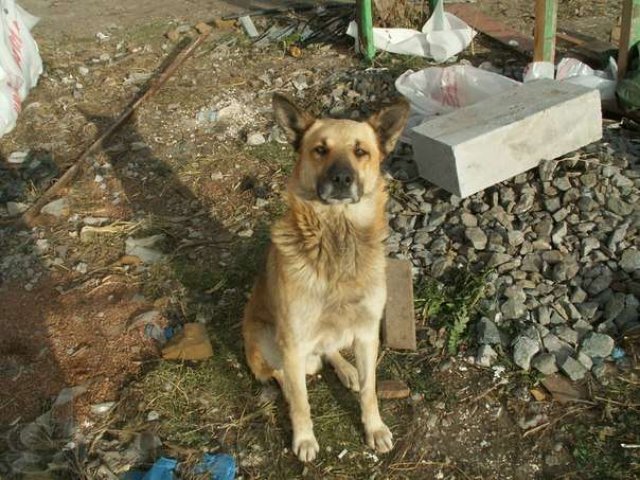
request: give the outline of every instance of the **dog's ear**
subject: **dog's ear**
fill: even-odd
[[[372,126],[376,132],[380,146],[385,156],[392,152],[407,122],[410,107],[408,102],[402,98],[393,104],[372,115],[367,121]]]
[[[294,147],[297,150],[303,135],[308,128],[312,125],[315,119],[312,115],[302,110],[291,100],[287,97],[281,94],[274,94],[272,103],[276,122],[283,130],[288,140]]]

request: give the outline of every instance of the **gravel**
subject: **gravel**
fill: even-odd
[[[452,270],[465,267],[477,272],[490,267],[496,274],[487,283],[481,318],[477,318],[475,331],[478,348],[476,362],[483,365],[496,364],[505,353],[521,369],[533,368],[546,376],[559,370],[573,380],[581,380],[599,359],[608,358],[615,343],[613,337],[624,329],[638,325],[637,314],[640,290],[640,184],[635,173],[640,155],[640,146],[621,138],[618,124],[611,124],[604,132],[604,140],[572,154],[574,158],[586,158],[590,161],[543,161],[538,169],[518,176],[465,199],[460,199],[419,180],[407,166],[411,161],[411,147],[399,146],[387,168],[397,179],[411,179],[393,199],[390,211],[391,240],[388,247],[389,256],[411,259],[416,275],[447,281]]]

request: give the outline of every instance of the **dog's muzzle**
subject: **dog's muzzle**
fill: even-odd
[[[320,180],[317,186],[317,192],[320,199],[329,204],[350,203],[355,203],[359,201],[360,197],[357,179],[357,174],[349,164],[334,163]]]

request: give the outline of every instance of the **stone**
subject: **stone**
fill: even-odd
[[[591,369],[593,365],[593,361],[592,361],[591,357],[580,351],[577,356],[577,360],[584,366],[587,371]]]
[[[561,191],[565,191],[569,190],[572,186],[568,178],[566,177],[556,177],[552,183],[552,184]]]
[[[497,361],[498,355],[496,351],[488,344],[480,345],[475,361],[476,365],[484,367],[490,367]]]
[[[41,209],[41,213],[51,215],[58,218],[68,213],[69,204],[67,198],[61,198],[50,202]]]
[[[163,253],[153,248],[154,246],[166,237],[162,234],[141,238],[128,237],[125,242],[125,251],[127,255],[139,257],[142,262],[149,264],[156,263],[164,260],[165,256]]]
[[[578,333],[566,325],[556,327],[552,330],[554,335],[555,335],[560,339],[572,345],[577,345],[578,341]]]
[[[24,163],[24,162],[27,158],[30,152],[28,151],[15,151],[17,152],[12,152],[7,159],[7,163],[17,165]]]
[[[252,146],[257,146],[266,143],[266,140],[263,134],[258,132],[252,132],[254,133],[250,133],[247,137],[247,145]]]
[[[580,180],[583,185],[589,188],[593,187],[597,184],[597,180],[598,178],[595,173],[591,172],[589,172],[582,175],[581,174]]]
[[[548,307],[544,305],[540,305],[542,306],[538,307],[537,314],[537,320],[540,325],[546,325],[550,324],[550,312],[549,307]]]
[[[531,360],[540,349],[540,344],[537,342],[527,337],[522,336],[517,338],[514,344],[514,362],[523,369],[528,371],[530,368],[530,364]]]
[[[484,250],[486,247],[488,239],[485,233],[478,227],[466,228],[465,233],[466,237],[470,240],[475,250]]]
[[[593,332],[586,335],[582,341],[580,351],[590,357],[595,357],[604,358],[610,355],[614,347],[614,340],[607,334]]]
[[[614,195],[608,197],[607,200],[606,205],[609,210],[618,215],[625,217],[631,214],[633,210],[631,205],[623,201],[620,197]]]
[[[640,270],[640,250],[629,248],[623,252],[620,262],[620,266],[625,272],[631,273]]]
[[[585,288],[588,293],[592,295],[596,295],[606,290],[611,284],[612,280],[612,276],[610,271],[607,270],[600,275],[592,280]]]
[[[403,399],[409,397],[411,393],[409,388],[406,383],[400,380],[382,380],[377,382],[377,397],[380,399]]]
[[[559,370],[556,364],[556,359],[554,355],[550,353],[539,353],[531,360],[531,366],[537,370],[545,375],[550,375],[555,373]]]
[[[568,231],[566,222],[562,222],[554,228],[551,234],[551,238],[553,243],[557,246],[561,244],[566,236]]]
[[[472,214],[465,212],[464,211],[461,215],[461,221],[464,226],[469,228],[470,227],[475,227],[478,225],[478,221],[476,217]]]
[[[16,216],[21,214],[27,210],[28,210],[29,206],[28,204],[17,202],[7,202],[6,206],[7,208],[7,213],[11,216]]]
[[[520,199],[516,205],[513,211],[514,214],[519,215],[528,212],[533,206],[535,199],[535,192],[529,189],[522,191]]]
[[[553,173],[557,165],[557,162],[550,160],[545,160],[543,159],[538,166],[538,171],[540,180],[544,182],[551,181],[553,176]]]
[[[566,357],[574,354],[574,350],[568,343],[564,342],[554,335],[550,333],[543,338],[542,342],[545,349],[550,353],[554,354],[558,363],[562,362]]]
[[[507,232],[507,240],[509,244],[510,245],[514,247],[520,245],[525,242],[525,238],[524,233],[518,230],[512,230]]]
[[[487,318],[483,316],[480,320],[478,324],[478,342],[482,344],[501,344],[501,339],[500,332],[498,328],[494,322]]]
[[[543,159],[553,159],[600,139],[602,135],[602,122],[600,100],[597,92],[575,85],[543,79],[505,91],[469,106],[456,109],[450,113],[435,117],[413,128],[414,158],[421,176],[429,181],[462,198],[533,168]],[[551,142],[548,138],[558,131],[569,132]]]
[[[546,210],[550,212],[555,212],[561,208],[561,201],[559,197],[548,197],[544,199],[544,205]]]
[[[583,379],[587,372],[587,370],[582,364],[572,357],[568,356],[565,360],[559,363],[560,369],[573,381],[577,381]]]
[[[592,302],[584,302],[577,305],[577,308],[581,314],[585,319],[590,320],[594,317],[599,307],[598,303]]]
[[[509,320],[518,319],[522,318],[526,312],[526,307],[524,303],[519,299],[515,298],[510,298],[501,305],[501,311],[505,319]]]
[[[616,293],[609,299],[605,305],[604,312],[605,316],[605,320],[614,320],[622,313],[625,308],[625,294],[621,293]]]

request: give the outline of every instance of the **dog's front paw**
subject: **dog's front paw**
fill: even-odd
[[[380,453],[385,453],[389,451],[393,448],[393,438],[391,430],[383,423],[372,429],[366,429],[366,441],[368,446]]]
[[[319,445],[313,433],[309,435],[302,435],[298,437],[294,437],[293,446],[293,451],[298,457],[301,462],[310,462],[315,459],[319,450]]]
[[[359,392],[360,389],[359,384],[359,378],[358,374],[357,369],[350,364],[345,361],[345,364],[339,368],[335,368],[336,373],[340,380],[343,385],[349,389],[355,392]]]

